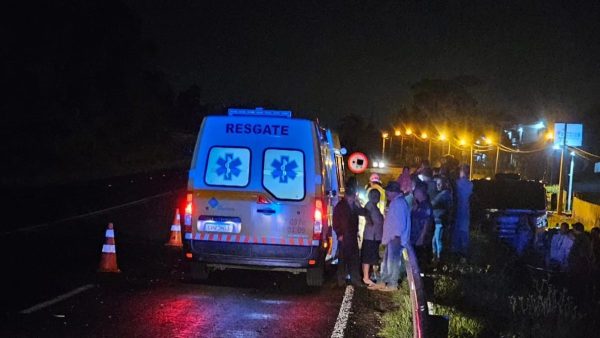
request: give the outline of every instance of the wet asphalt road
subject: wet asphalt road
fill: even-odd
[[[330,337],[343,296],[343,289],[332,288],[332,278],[322,288],[309,288],[304,285],[304,276],[280,273],[234,270],[215,272],[207,282],[199,284],[190,282],[187,272],[187,265],[179,250],[163,246],[168,239],[175,208],[184,192],[180,189],[181,179],[159,187],[139,189],[133,194],[130,189],[112,190],[116,201],[136,200],[141,197],[157,195],[160,189],[167,194],[131,206],[79,219],[46,225],[29,231],[4,233],[0,238],[3,244],[0,251],[3,272],[0,283],[1,306],[0,336],[7,337],[293,337]],[[96,273],[104,240],[104,231],[108,222],[114,222],[118,262],[121,274]],[[62,193],[56,192],[53,208],[60,208],[62,198],[70,209],[78,209],[67,189],[63,189]],[[32,307],[73,291],[83,291],[66,299],[32,311]],[[100,186],[86,190],[85,210],[93,211],[94,189],[102,190]],[[104,208],[110,203],[110,193],[98,192]],[[35,218],[35,212],[30,212],[27,217]],[[62,210],[52,210],[56,214],[61,214]],[[28,315],[20,312],[30,309]]]

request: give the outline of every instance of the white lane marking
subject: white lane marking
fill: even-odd
[[[82,286],[71,291],[56,297],[52,299],[38,304],[24,310],[20,311],[21,314],[30,314],[34,312],[72,297],[96,286],[90,284]]]
[[[280,316],[273,314],[263,313],[259,313],[253,312],[255,313],[250,313],[245,315],[244,318],[254,320],[269,320],[278,319],[281,317]]]
[[[331,338],[343,338],[345,329],[347,325],[347,323],[349,316],[352,303],[352,300],[354,292],[354,288],[349,284],[346,288],[344,296],[337,319],[332,333]]]
[[[290,301],[280,300],[270,300],[266,299],[264,300],[260,300],[261,303],[268,304],[272,304],[279,305],[292,303]]]

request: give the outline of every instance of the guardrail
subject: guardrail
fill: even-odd
[[[411,245],[403,249],[402,255],[405,263],[407,275],[407,279],[410,290],[410,296],[412,308],[413,330],[413,338],[423,338],[428,337],[429,327],[429,316],[427,303],[419,266],[416,255]]]
[[[429,315],[428,306],[425,289],[416,254],[412,246],[408,246],[403,249],[402,254],[406,268],[408,285],[410,290],[411,307],[413,323],[413,338],[420,338],[447,337],[448,333],[448,318],[441,316],[435,316]]]

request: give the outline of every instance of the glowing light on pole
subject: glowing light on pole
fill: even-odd
[[[389,135],[387,132],[383,132],[385,133],[382,133],[382,155],[381,153],[382,160],[384,159],[385,151],[385,142]]]
[[[445,133],[441,133],[439,137],[440,141],[448,141],[448,150],[447,154],[450,155],[451,151],[451,145],[450,140]]]

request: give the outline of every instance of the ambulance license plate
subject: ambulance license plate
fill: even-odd
[[[212,216],[200,215],[198,222],[198,231],[205,232],[233,233],[240,233],[241,229],[241,219],[238,217],[234,217]]]
[[[204,225],[204,231],[209,232],[215,232],[232,233],[234,228],[235,227],[231,224],[216,223],[216,222],[207,221]]]

